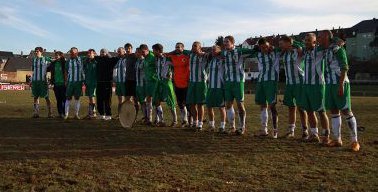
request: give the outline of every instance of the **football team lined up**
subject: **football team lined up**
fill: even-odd
[[[202,52],[201,42],[193,42],[191,50],[184,50],[184,43],[177,43],[174,51],[165,53],[161,44],[152,45],[152,52],[147,45],[143,44],[138,47],[134,54],[132,45],[128,43],[117,50],[118,56],[112,58],[106,49],[101,49],[99,57],[94,50],[90,48],[85,57],[78,56],[78,49],[74,47],[70,49],[70,57],[66,60],[62,52],[55,52],[55,58],[44,57],[42,47],[35,48],[35,55],[33,59],[32,92],[34,99],[34,118],[39,117],[39,98],[45,98],[48,106],[48,117],[53,117],[48,92],[47,72],[51,71],[51,80],[56,98],[59,117],[68,119],[71,100],[74,98],[75,118],[79,120],[80,99],[83,83],[86,87],[86,94],[89,98],[88,113],[87,118],[92,118],[108,120],[112,119],[111,108],[112,87],[114,82],[116,88],[115,92],[118,97],[118,110],[124,101],[132,101],[138,114],[140,108],[144,116],[141,123],[146,125],[179,127],[176,106],[180,109],[180,127],[192,127],[199,131],[203,130],[204,114],[204,105],[208,110],[209,130],[215,131],[214,108],[218,108],[220,112],[220,120],[219,133],[244,135],[246,128],[246,110],[244,104],[244,85],[245,81],[244,58],[253,57],[257,59],[259,72],[255,100],[261,111],[261,129],[257,136],[269,136],[268,126],[269,110],[271,114],[273,139],[278,137],[278,112],[276,108],[279,66],[284,65],[286,80],[283,104],[288,107],[288,127],[285,137],[294,137],[296,111],[299,111],[302,128],[302,140],[321,143],[327,146],[338,147],[342,146],[341,132],[342,116],[344,116],[351,133],[352,151],[359,151],[360,146],[357,139],[357,123],[351,109],[350,87],[348,77],[348,63],[343,40],[333,36],[328,30],[318,32],[318,37],[313,33],[308,33],[303,42],[297,42],[287,35],[280,36],[278,47],[274,47],[262,37],[252,49],[236,48],[234,37],[225,36],[222,48],[215,44],[210,52]],[[165,124],[161,102],[166,102],[172,115],[172,122],[169,126]],[[319,133],[316,112],[319,116],[323,132]],[[326,110],[331,114],[331,132]],[[237,113],[239,121],[238,126],[234,123]],[[236,114],[234,108],[234,102],[238,108]],[[155,121],[153,121],[153,109],[155,112]],[[226,118],[229,125],[226,130]]]

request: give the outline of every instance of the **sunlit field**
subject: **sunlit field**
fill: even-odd
[[[356,153],[350,151],[349,131],[344,121],[342,134],[344,146],[340,148],[328,148],[312,143],[305,143],[300,140],[300,129],[296,128],[296,139],[281,138],[277,139],[256,137],[252,134],[260,129],[260,116],[258,107],[254,103],[254,95],[246,95],[247,119],[247,132],[245,136],[225,135],[205,131],[197,132],[187,128],[149,127],[138,125],[130,129],[123,129],[118,121],[59,119],[60,118],[48,119],[44,100],[41,100],[41,118],[32,120],[32,99],[30,91],[0,91],[0,191],[150,191],[378,191],[378,97],[353,97],[352,106],[359,125],[365,127],[365,131],[359,133],[359,140],[361,144],[361,151]],[[280,136],[284,135],[287,125],[287,108],[278,103]],[[87,111],[88,98],[82,97],[81,117],[84,117]],[[170,123],[170,113],[165,109],[165,120]],[[113,111],[115,115],[117,100],[113,97]],[[55,99],[51,91],[55,116],[56,114]]]

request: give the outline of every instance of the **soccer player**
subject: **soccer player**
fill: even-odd
[[[135,67],[137,59],[136,54],[133,53],[133,48],[132,44],[128,43],[127,42],[124,46],[126,53],[126,59],[127,57],[126,63],[127,61],[126,68],[126,95],[125,100],[129,100],[133,102],[135,106],[137,113],[139,109],[139,106],[137,102],[136,101],[136,82],[135,71],[136,71]]]
[[[193,118],[193,123],[192,127],[198,128],[197,131],[202,131],[203,124],[204,110],[204,106],[202,106],[206,103],[207,85],[206,83],[207,79],[207,71],[208,55],[202,52],[202,47],[200,42],[197,41],[192,44],[192,49],[190,55],[189,68],[190,66],[189,85],[187,93],[186,103],[190,105],[191,110],[191,114]]]
[[[191,119],[190,116],[190,111],[188,114],[188,110],[186,104],[186,100],[189,78],[189,51],[184,50],[184,44],[180,42],[178,42],[175,46],[175,51],[167,56],[171,59],[173,66],[173,80],[175,93],[180,111],[181,126],[184,127],[189,125],[187,121]]]
[[[206,101],[207,109],[208,107],[209,123],[210,129],[211,131],[215,130],[215,123],[214,112],[213,108],[219,108],[220,114],[220,124],[219,133],[226,133],[225,129],[226,119],[225,101],[224,94],[225,96],[224,85],[224,65],[223,61],[221,57],[221,47],[215,44],[212,48],[212,58],[209,64],[209,79],[208,86],[209,88],[207,94]]]
[[[301,93],[304,75],[302,57],[302,50],[300,46],[294,47],[293,44],[293,40],[290,36],[282,35],[279,41],[280,49],[282,50],[280,58],[284,66],[285,71],[286,81],[284,97],[283,104],[288,106],[288,116],[289,122],[288,131],[285,137],[294,137],[295,124],[296,120],[296,110],[301,98]],[[298,109],[302,126],[302,139],[308,139],[307,114],[304,110],[299,107]]]
[[[153,53],[151,52],[146,44],[142,44],[139,48],[140,48],[141,54],[143,57],[143,67],[145,79],[145,81],[144,88],[145,86],[146,103],[147,119],[145,123],[148,125],[152,125],[152,111],[153,107],[152,102],[152,98],[155,91],[156,82],[157,78],[156,70],[155,57]]]
[[[135,65],[135,70],[136,84],[136,103],[140,103],[143,115],[143,116],[142,120],[147,121],[146,99],[145,92],[145,87],[144,87],[146,80],[145,82],[144,67],[144,58],[139,48],[137,48],[135,54],[137,59]]]
[[[348,126],[351,132],[351,136],[352,146],[351,144],[352,151],[359,151],[360,147],[357,137],[357,123],[355,118],[351,109],[351,105],[350,88],[349,80],[347,74],[349,67],[345,48],[336,44],[341,39],[337,38],[333,38],[332,39],[333,35],[331,31],[322,31],[319,39],[319,43],[324,47],[328,47],[326,55],[326,98],[325,103],[326,107],[331,113],[331,120],[332,130],[334,138],[329,144],[329,146],[334,147],[342,147],[341,130],[342,120],[340,115],[340,111],[345,118]]]
[[[315,141],[319,143],[328,144],[329,142],[329,125],[328,118],[325,112],[325,90],[324,67],[324,61],[325,51],[321,46],[317,46],[316,35],[313,33],[308,33],[305,37],[305,48],[303,57],[304,61],[304,80],[303,84],[301,104],[303,109],[308,113],[308,118],[311,131],[308,141]],[[317,118],[315,112],[319,114],[324,136],[321,142],[319,134],[317,124]]]
[[[255,99],[256,104],[260,105],[261,113],[261,120],[262,128],[259,136],[268,136],[268,108],[270,109],[272,117],[273,127],[273,138],[278,138],[278,113],[276,108],[277,98],[278,71],[279,63],[279,53],[273,49],[273,48],[270,44],[265,38],[261,38],[258,42],[258,46],[260,50],[256,55],[258,62],[259,73]]]
[[[88,114],[87,118],[89,119],[96,118],[95,99],[96,94],[97,78],[97,70],[96,68],[97,62],[95,59],[96,53],[94,49],[89,49],[87,54],[87,58],[84,61],[85,82],[86,90],[86,95],[88,96],[89,102],[88,110]]]
[[[170,126],[173,127],[177,126],[176,102],[176,97],[174,91],[172,80],[172,64],[170,58],[163,55],[163,46],[160,44],[156,44],[152,46],[153,52],[156,58],[156,65],[157,81],[155,91],[153,98],[156,109],[156,112],[158,116],[158,121],[156,125],[159,126],[166,126],[164,121],[163,114],[163,110],[160,102],[166,102],[171,111],[172,117],[172,122]]]
[[[48,86],[47,77],[46,79],[47,69],[48,67],[51,60],[51,59],[43,56],[43,48],[41,47],[36,47],[35,50],[35,56],[32,60],[32,72],[33,70],[32,79],[32,94],[34,98],[34,103],[33,107],[34,109],[33,118],[39,118],[39,98],[45,98],[47,107],[48,109],[48,118],[52,118],[53,116],[51,112],[51,103],[49,97]]]
[[[55,57],[55,60],[51,62],[51,63],[48,69],[51,73],[51,83],[54,87],[53,88],[57,104],[57,108],[59,115],[60,118],[64,118],[65,112],[65,106],[66,94],[65,77],[66,73],[65,72],[65,67],[66,61],[64,57],[64,54],[60,51],[58,51],[54,53]]]
[[[119,114],[122,103],[125,101],[126,91],[126,66],[127,62],[126,51],[124,47],[119,47],[117,50],[118,56],[118,60],[116,65],[115,66],[116,73],[115,76],[116,90],[116,94],[118,97],[118,116],[119,118]]]
[[[230,124],[231,132],[235,132],[240,135],[244,135],[246,128],[245,122],[246,120],[246,111],[244,105],[244,84],[245,80],[244,63],[244,58],[251,55],[255,54],[255,51],[251,49],[243,49],[235,47],[235,40],[233,36],[226,36],[224,39],[224,43],[225,49],[221,55],[224,59],[225,71],[225,91],[226,109],[228,121]],[[233,105],[235,99],[237,104],[238,109],[239,119],[239,127],[236,131],[235,122],[235,113]]]
[[[65,108],[65,114],[64,119],[67,119],[69,114],[70,103],[72,99],[73,96],[75,100],[75,119],[79,120],[80,118],[79,114],[80,106],[80,97],[82,94],[82,88],[85,76],[83,68],[83,60],[82,58],[78,56],[78,50],[75,46],[70,49],[70,58],[67,60],[66,65],[67,81],[66,79],[67,85],[66,97]]]

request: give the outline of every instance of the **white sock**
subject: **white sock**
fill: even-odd
[[[267,132],[268,130],[267,125],[268,127],[268,118],[269,116],[267,108],[263,108],[265,109],[261,110],[261,120],[262,130]]]
[[[171,112],[173,120],[173,122],[177,122],[177,117],[176,108],[171,108]]]
[[[314,135],[318,135],[318,128],[311,128],[311,133]]]
[[[39,112],[39,103],[34,103],[33,107],[35,115],[36,114],[40,113]]]
[[[187,122],[188,122],[188,112],[186,107],[184,105],[183,112],[183,120]]]
[[[331,120],[333,136],[334,136],[334,139],[339,140],[341,140],[341,126],[342,120],[340,115],[338,114],[333,114]]]
[[[163,122],[163,110],[160,104],[157,108],[156,106],[157,117],[158,115],[159,121],[158,122],[160,122],[160,121]]]
[[[79,114],[80,106],[80,100],[75,100],[75,114],[78,115]]]
[[[352,142],[356,142],[358,141],[357,136],[357,124],[356,119],[353,115],[353,113],[351,113],[346,117],[346,121],[351,132],[351,138]]]
[[[220,128],[224,129],[225,127],[226,122],[220,122]]]
[[[233,107],[232,107],[228,109],[227,110],[227,117],[230,124],[231,129],[232,128],[235,128],[235,112]]]
[[[294,132],[295,130],[295,124],[289,124],[289,130],[290,132]]]
[[[197,121],[199,129],[200,128],[202,128],[203,124],[203,122],[201,121]]]
[[[209,121],[209,126],[211,127],[215,127],[215,121]]]
[[[148,102],[147,104],[146,102],[147,117],[148,121],[152,122],[152,110],[153,106],[152,108],[152,102]]]
[[[70,104],[70,100],[66,100],[65,105],[65,115],[68,116],[69,112]]]

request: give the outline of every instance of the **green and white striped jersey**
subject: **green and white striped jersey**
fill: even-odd
[[[223,88],[224,84],[224,73],[225,69],[224,67],[224,63],[221,58],[217,57],[213,57],[211,61],[209,63],[209,88]]]
[[[95,85],[97,81],[97,71],[96,69],[97,63],[95,59],[92,59],[86,58],[84,64],[85,80],[86,84],[93,84]]]
[[[329,49],[327,51],[325,59],[326,63],[326,83],[329,84],[339,84],[340,75],[342,70],[347,71],[348,71],[349,68],[345,48],[337,46],[338,45],[331,45]],[[349,80],[347,76],[346,75],[344,82],[349,82]]]
[[[118,60],[116,65],[115,66],[115,82],[118,83],[122,83],[126,82],[126,70],[127,58],[125,57],[123,58],[119,58],[119,60]]]
[[[230,82],[245,82],[244,59],[247,57],[251,56],[256,53],[255,52],[254,50],[250,49],[235,48],[235,49],[230,50],[226,50],[221,53],[221,56],[224,57],[225,77],[225,81]]]
[[[321,49],[321,48],[317,46],[312,50],[305,50],[304,53],[304,82],[305,85],[321,85],[325,84],[324,73],[324,63],[325,63],[324,59],[325,55],[325,51]]]
[[[145,79],[144,68],[144,59],[142,59],[138,58],[135,65],[136,75],[136,85],[140,87],[144,86]]]
[[[172,73],[173,69],[172,62],[170,58],[164,56],[162,57],[156,56],[156,71],[158,79],[159,80],[165,79],[172,78]]]
[[[284,65],[286,80],[286,85],[298,85],[303,83],[304,73],[303,67],[303,63],[301,58],[298,54],[298,50],[296,49],[292,49],[294,50],[284,52],[281,56],[281,60]]]
[[[269,81],[278,81],[279,58],[278,52],[272,51],[268,53],[266,53],[258,52],[256,56],[256,57],[258,61],[258,67],[259,73],[258,78],[258,82]]]
[[[190,71],[189,82],[206,82],[207,78],[207,74],[206,70],[207,66],[207,55],[198,55],[194,53],[191,53],[190,56],[189,69]]]
[[[46,79],[47,69],[50,63],[51,59],[47,57],[41,56],[43,57],[34,57],[32,60],[32,70],[33,72],[32,77],[32,81],[46,81]]]
[[[70,82],[82,82],[85,78],[85,76],[83,68],[83,58],[79,57],[75,57],[77,58],[69,58],[66,63],[67,81]]]

